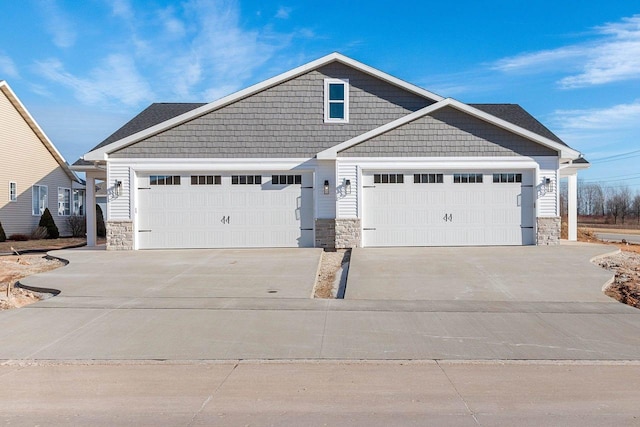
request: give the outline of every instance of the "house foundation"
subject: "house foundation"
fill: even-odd
[[[556,245],[560,243],[561,227],[561,217],[537,217],[537,245]]]
[[[133,233],[133,221],[106,221],[107,245],[107,250],[134,250]]]

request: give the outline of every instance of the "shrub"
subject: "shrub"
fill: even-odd
[[[106,237],[106,228],[103,215],[102,210],[99,205],[96,205],[96,233],[98,237]]]
[[[13,234],[11,235],[10,235],[8,240],[15,241],[28,241],[30,237],[24,234]]]
[[[0,242],[3,242],[7,240],[7,238],[4,230],[0,221]]]
[[[46,227],[39,226],[35,228],[31,234],[30,238],[35,240],[46,239],[48,236],[48,231]]]
[[[39,224],[40,227],[46,227],[48,234],[47,238],[52,239],[57,239],[59,236],[59,231],[48,208],[46,208],[42,215]]]
[[[79,216],[75,215],[71,216],[67,219],[67,223],[72,234],[72,237],[85,237],[86,233],[86,220],[84,216]]]

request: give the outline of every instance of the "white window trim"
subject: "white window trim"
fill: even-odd
[[[86,194],[84,189],[73,189],[72,194],[72,204],[73,202],[72,211],[72,215],[77,216],[85,216],[85,200]],[[76,195],[78,195],[78,202],[76,206]],[[77,213],[82,207],[82,214]]]
[[[349,123],[349,79],[344,79],[328,78],[324,80],[324,123]],[[344,118],[339,119],[337,118],[329,118],[329,84],[343,84],[344,88]]]
[[[9,181],[9,201],[12,202],[16,202],[18,197],[17,182],[13,181]],[[13,190],[12,192],[12,188],[13,186]]]
[[[48,206],[48,187],[49,186],[45,185],[34,184],[32,187],[32,216],[41,216],[44,212],[44,211]],[[40,211],[40,208],[42,212],[37,213],[37,214],[33,212],[33,189],[37,187],[38,189],[38,206]],[[41,209],[43,207],[40,204],[40,188],[45,188],[46,190],[46,197],[44,205],[44,209]]]
[[[70,188],[62,187],[58,187],[58,208],[57,212],[58,216],[71,216],[72,210],[72,193]],[[68,192],[69,197],[68,201],[69,207],[69,213],[65,213],[60,211],[60,196],[62,190],[63,198],[63,204],[64,202],[64,196],[65,192]]]

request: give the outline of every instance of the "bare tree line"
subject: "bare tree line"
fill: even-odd
[[[608,186],[598,183],[588,183],[578,179],[577,190],[577,205],[578,215],[589,216],[605,216],[611,218],[614,224],[618,224],[619,220],[622,225],[626,220],[633,219],[640,225],[640,190],[631,191],[628,186]],[[567,211],[567,184],[562,182],[560,195],[561,209],[561,214],[566,215]]]

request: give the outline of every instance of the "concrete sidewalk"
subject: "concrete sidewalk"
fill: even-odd
[[[434,300],[430,301],[317,300],[307,298],[219,297],[218,290],[209,292],[206,287],[219,279],[208,272],[197,287],[181,286],[186,275],[208,268],[204,262],[193,265],[173,259],[162,251],[145,251],[113,255],[103,251],[62,251],[55,254],[72,259],[69,266],[27,280],[28,284],[46,285],[62,289],[60,296],[20,309],[0,312],[0,360],[210,360],[263,359],[362,359],[385,360],[401,359],[526,360],[640,360],[640,311],[600,296],[600,286],[590,285],[585,291],[596,295],[581,302],[543,301]],[[293,295],[298,284],[286,282],[288,272],[273,271],[283,276],[283,282],[254,287],[259,292],[274,287],[281,290],[278,295]],[[565,274],[591,269],[589,255],[566,263]],[[155,257],[165,259],[157,265],[151,261]],[[117,281],[109,281],[110,270]],[[163,270],[166,282],[159,281]],[[220,265],[230,266],[228,259]]]
[[[406,425],[461,426],[532,426],[555,425],[583,427],[598,426],[636,426],[640,420],[640,365],[635,363],[491,363],[438,361],[412,362],[274,362],[231,361],[215,363],[78,364],[0,365],[0,423],[8,425],[70,425],[112,426],[116,425],[253,426],[402,426]]]

